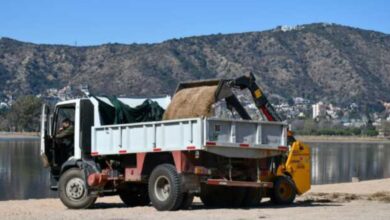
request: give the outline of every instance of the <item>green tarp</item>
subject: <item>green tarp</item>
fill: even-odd
[[[133,108],[125,104],[115,97],[106,97],[109,99],[113,106],[106,103],[95,96],[93,96],[99,103],[99,111],[102,125],[118,124],[133,123],[138,122],[157,121],[161,121],[164,113],[164,109],[156,102],[149,99],[145,100],[142,104],[137,106]]]

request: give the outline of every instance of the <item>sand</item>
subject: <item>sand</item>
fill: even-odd
[[[314,185],[310,191],[312,193],[347,193],[360,195],[371,194],[379,192],[387,191],[390,192],[390,178],[385,178],[387,179],[383,179],[366,181],[350,183],[329,184],[321,185]]]
[[[172,100],[164,114],[163,120],[165,120],[188,118],[206,116],[210,116],[212,113],[212,105],[215,101],[215,93],[218,86],[198,86],[200,87],[189,88],[183,89],[177,92],[174,96]]]
[[[268,200],[263,201],[260,207],[245,209],[206,209],[198,199],[196,199],[190,210],[171,212],[158,212],[152,206],[128,208],[124,206],[117,196],[109,197],[99,198],[94,208],[86,210],[70,210],[64,207],[58,199],[23,200],[19,201],[0,201],[0,207],[1,219],[114,219],[194,219],[225,219],[294,219],[305,220],[322,219],[326,220],[355,219],[390,219],[390,201],[374,195],[386,195],[384,198],[390,198],[390,179],[384,179],[382,180],[377,180],[354,183],[323,185],[313,186],[311,191],[303,196],[298,197],[294,205],[286,206],[287,207],[271,205]]]

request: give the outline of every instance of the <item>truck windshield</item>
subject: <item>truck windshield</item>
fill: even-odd
[[[59,131],[62,126],[62,121],[66,120],[64,119],[68,119],[72,122],[70,123],[74,123],[75,115],[75,109],[72,105],[72,107],[60,107],[58,110],[57,116],[56,131]]]

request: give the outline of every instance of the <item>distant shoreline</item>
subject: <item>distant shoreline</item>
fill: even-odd
[[[316,142],[341,143],[390,143],[390,139],[381,137],[377,137],[357,136],[301,136],[297,135],[295,138],[304,142]]]
[[[18,139],[38,139],[39,137],[39,133],[37,132],[0,132],[0,140]]]
[[[295,139],[305,142],[326,142],[333,143],[331,142],[344,143],[390,143],[390,139],[381,137],[377,137],[357,136],[312,136],[302,135],[298,135],[294,137],[297,138]],[[37,132],[0,132],[0,140],[19,139],[39,139],[39,133]]]

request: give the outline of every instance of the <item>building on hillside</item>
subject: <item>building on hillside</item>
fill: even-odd
[[[73,90],[71,86],[69,85],[68,85],[63,88],[59,90],[58,91],[57,95],[60,100],[62,101],[72,99],[74,97],[73,94]]]
[[[390,102],[382,102],[383,105],[386,110],[390,110]]]
[[[80,87],[79,88],[82,93],[87,96],[89,96],[90,95],[89,88],[88,84],[80,84]]]
[[[327,107],[323,102],[319,102],[317,103],[312,105],[312,113],[313,119],[317,118],[318,117],[325,116],[326,114]]]
[[[336,119],[340,117],[339,116],[342,114],[342,110],[341,108],[331,104],[330,104],[326,106],[326,114],[330,116],[332,119]]]
[[[298,118],[302,118],[302,119],[306,117],[306,115],[302,112],[301,111],[298,115]]]
[[[293,100],[295,105],[299,105],[310,104],[310,100],[308,99],[307,99],[300,97],[294,97]]]
[[[5,102],[0,102],[0,109],[8,108],[10,106]]]

